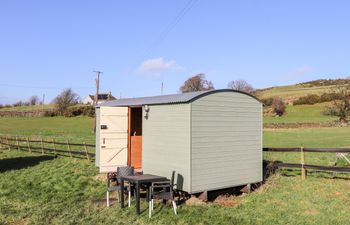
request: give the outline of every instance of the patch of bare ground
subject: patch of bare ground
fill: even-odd
[[[102,173],[103,174],[98,174],[95,176],[93,178],[94,181],[102,182],[106,182],[106,174]]]
[[[24,218],[20,218],[22,219],[17,219],[9,222],[9,225],[24,225],[28,224],[28,220]]]
[[[276,187],[278,184],[278,180],[279,180],[281,175],[279,173],[275,173],[268,177],[264,184],[263,184],[254,191],[254,192],[261,193],[267,191],[268,189]]]
[[[318,215],[320,212],[316,210],[312,209],[308,210],[307,209],[304,213],[307,215]]]
[[[206,202],[205,202],[194,196],[192,196],[192,197],[187,200],[186,200],[185,204],[191,206],[206,205]]]
[[[242,200],[239,200],[237,196],[227,195],[221,195],[217,197],[214,202],[215,203],[222,206],[229,207],[234,207],[239,205],[242,204]]]

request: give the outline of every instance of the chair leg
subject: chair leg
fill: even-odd
[[[151,202],[151,209],[153,212],[154,208],[154,199],[152,199]]]
[[[128,194],[128,206],[130,209],[131,203],[131,192],[129,189]]]
[[[119,203],[120,201],[120,194],[118,190],[117,192],[117,199]]]
[[[107,190],[106,199],[107,203],[107,207],[109,207],[110,203],[109,205],[109,192]]]
[[[177,215],[176,207],[177,208],[175,201],[172,201],[172,203],[175,215]]]
[[[153,200],[149,201],[149,218],[151,218],[152,210],[152,201]]]

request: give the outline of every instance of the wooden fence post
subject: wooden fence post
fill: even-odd
[[[28,151],[31,152],[30,142],[29,141],[29,137],[26,138],[27,142]]]
[[[71,149],[70,146],[69,141],[67,138],[67,142],[66,140],[68,149],[71,159],[72,157]]]
[[[11,146],[8,138],[6,135],[7,144],[8,146],[8,150],[11,150]]]
[[[306,171],[304,167],[305,161],[305,157],[304,148],[303,144],[300,149],[301,151],[301,176],[302,180],[305,180],[306,178]]]
[[[84,147],[87,159],[90,160],[89,158],[88,151],[86,144],[86,142],[83,142]]]
[[[41,136],[41,145],[42,155],[44,155],[44,149],[43,142],[43,138]]]
[[[52,140],[54,152],[56,156],[57,155],[55,141],[54,137]]]
[[[17,149],[20,150],[19,141],[18,142],[18,137],[16,135],[16,141]]]

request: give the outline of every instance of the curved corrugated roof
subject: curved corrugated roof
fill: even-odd
[[[179,94],[165,95],[146,97],[132,98],[127,98],[110,101],[97,105],[97,107],[105,106],[110,107],[125,106],[132,106],[153,105],[166,104],[187,103],[193,101],[197,99],[206,95],[215,93],[220,92],[235,92],[247,95],[255,99],[260,102],[260,100],[256,98],[256,97],[245,92],[229,89],[219,89],[217,90],[191,92]]]

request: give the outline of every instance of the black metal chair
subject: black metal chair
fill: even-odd
[[[107,206],[108,208],[110,204],[109,199],[109,193],[115,191],[117,192],[118,203],[120,201],[120,197],[119,194],[123,194],[124,190],[121,190],[120,181],[120,176],[129,176],[134,175],[134,167],[124,166],[126,167],[118,167],[116,173],[108,173],[107,176],[107,183],[106,187],[107,195]],[[130,208],[131,194],[131,188],[130,184],[124,188],[126,188],[127,189],[128,193],[128,204]],[[111,186],[111,182],[115,182],[115,185]]]
[[[171,179],[166,181],[157,182],[153,182],[150,187],[149,206],[149,218],[151,218],[152,212],[154,208],[154,199],[159,199],[164,201],[168,201],[171,200],[175,215],[177,215],[177,211],[176,210],[177,208],[176,203],[174,197],[174,185],[175,187],[174,181],[175,175],[175,171],[173,171],[172,174]]]

